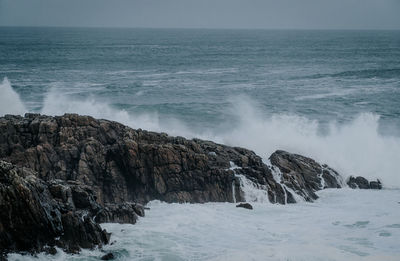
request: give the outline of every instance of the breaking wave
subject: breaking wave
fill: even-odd
[[[281,149],[311,157],[336,169],[345,176],[352,175],[361,175],[371,179],[380,178],[386,187],[400,187],[400,172],[397,165],[400,160],[400,137],[382,135],[378,132],[379,124],[379,115],[368,113],[360,114],[350,122],[342,124],[332,121],[329,125],[328,131],[322,135],[320,131],[321,125],[318,121],[295,115],[275,114],[269,115],[257,109],[253,101],[242,97],[233,101],[229,109],[236,119],[232,128],[232,122],[228,122],[218,129],[200,130],[193,129],[181,121],[172,119],[164,120],[156,113],[133,114],[126,111],[113,108],[110,104],[92,98],[84,100],[73,99],[69,96],[54,92],[50,92],[45,99],[41,113],[49,115],[60,115],[70,112],[117,121],[134,128],[139,128],[192,138],[197,137],[235,146],[239,146],[251,149],[266,160],[277,149]],[[0,86],[0,115],[9,114],[23,114],[26,110],[18,95],[11,87],[9,82],[6,78]]]
[[[18,94],[13,90],[9,81],[6,77],[3,81],[4,82],[0,83],[0,115],[9,114],[23,114],[27,111],[21,100]]]

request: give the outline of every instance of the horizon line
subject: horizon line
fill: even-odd
[[[284,30],[291,31],[400,31],[400,29],[369,28],[262,28],[236,27],[238,28],[230,27],[163,27],[131,26],[77,26],[55,25],[0,25],[0,28],[68,28],[73,29],[77,28],[86,29],[153,29],[190,30],[264,30],[279,31],[279,30],[286,31]]]

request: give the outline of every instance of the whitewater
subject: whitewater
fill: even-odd
[[[310,157],[337,170],[345,179],[351,175],[382,180],[383,190],[326,189],[318,192],[319,199],[312,203],[300,201],[296,204],[282,205],[268,203],[265,193],[241,177],[241,188],[254,210],[237,208],[231,203],[175,204],[153,201],[147,205],[146,217],[139,219],[136,225],[102,224],[112,234],[111,243],[102,249],[84,250],[78,255],[70,255],[60,251],[54,256],[39,254],[35,257],[15,254],[9,255],[9,260],[96,260],[109,251],[120,260],[342,260],[400,260],[400,106],[400,33],[396,31],[312,31],[119,29],[27,28],[0,28],[0,116],[30,112],[51,115],[75,113],[116,121],[131,127],[166,133],[170,135],[204,139],[253,150],[268,164],[268,158],[275,150],[280,149]],[[274,172],[275,179],[279,180],[279,173]]]
[[[101,226],[112,232],[111,245],[106,246],[101,250],[83,250],[80,255],[68,255],[60,251],[55,257],[43,254],[38,255],[39,260],[97,260],[107,252],[113,252],[119,260],[283,260],[395,260],[399,260],[400,219],[399,190],[366,191],[346,189],[329,189],[318,192],[320,199],[313,203],[300,202],[289,206],[263,203],[253,203],[254,211],[234,207],[233,203],[181,204],[170,204],[154,201],[146,205],[151,208],[146,213],[146,217],[142,218],[134,225],[105,224]],[[17,255],[10,255],[10,260],[38,260],[33,257]]]

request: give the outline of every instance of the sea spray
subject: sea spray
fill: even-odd
[[[6,114],[14,114],[21,115],[25,113],[26,111],[25,107],[22,102],[19,96],[13,89],[8,79],[4,78],[2,82],[1,84],[0,82],[0,116],[2,116]]]
[[[117,121],[134,128],[139,128],[192,138],[196,137],[234,146],[240,146],[253,150],[265,160],[277,149],[281,149],[313,158],[317,161],[325,163],[335,169],[346,178],[351,175],[356,176],[360,175],[370,179],[380,178],[385,188],[400,188],[400,174],[396,163],[400,161],[400,130],[398,136],[384,136],[379,133],[379,115],[371,113],[361,113],[351,121],[344,123],[331,122],[326,133],[320,134],[320,125],[318,121],[296,115],[284,114],[268,114],[258,109],[257,103],[249,99],[233,100],[229,110],[236,115],[236,121],[232,127],[232,122],[223,122],[215,129],[194,130],[181,121],[176,119],[163,120],[161,116],[154,112],[135,113],[117,109],[105,101],[99,101],[94,97],[87,99],[79,99],[50,90],[45,99],[40,113],[51,115],[61,115],[67,112],[76,113]],[[1,89],[8,95],[1,95],[1,99],[10,100],[12,106],[1,105],[1,114],[13,113],[22,114],[25,110],[18,95],[12,90],[9,80],[4,79]]]
[[[253,182],[245,176],[236,172],[237,169],[241,169],[232,162],[230,162],[230,168],[233,172],[234,170],[235,177],[239,180],[240,184],[240,188],[244,195],[244,198],[246,202],[248,202],[269,203],[268,193],[268,189],[267,186],[263,185]],[[233,194],[234,198],[235,200],[235,194]],[[234,188],[233,186],[233,191],[235,191]],[[236,200],[233,201],[236,203]]]
[[[269,157],[275,150],[280,149],[310,157],[319,162],[325,163],[335,169],[346,178],[351,175],[360,175],[370,179],[380,178],[386,187],[400,187],[400,174],[396,162],[400,162],[400,130],[398,136],[384,136],[378,133],[379,121],[379,116],[372,113],[364,113],[357,116],[350,122],[340,124],[336,122],[331,122],[325,135],[320,133],[320,125],[318,121],[295,115],[278,114],[268,115],[256,109],[255,104],[245,100],[237,102],[233,105],[237,114],[237,122],[235,126],[225,133],[217,135],[220,141],[226,144],[245,147],[253,150],[265,159]]]

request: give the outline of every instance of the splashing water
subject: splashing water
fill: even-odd
[[[244,197],[246,202],[248,202],[269,203],[268,193],[268,189],[267,186],[259,184],[253,182],[243,175],[241,174],[236,173],[236,170],[241,168],[237,166],[232,162],[230,162],[230,168],[233,172],[234,170],[235,177],[239,179],[241,192],[242,191],[244,193]],[[235,194],[232,195],[234,199],[234,203],[236,203],[235,196]],[[233,183],[233,193],[234,193],[236,193],[235,192],[234,185]]]
[[[91,251],[85,250],[79,255],[70,255],[60,252],[55,256],[39,254],[39,260],[97,260],[107,252],[113,252],[118,260],[136,260],[140,261],[155,260],[235,260],[278,261],[297,260],[317,261],[328,260],[332,261],[349,260],[363,261],[382,260],[399,260],[400,256],[399,246],[400,232],[398,199],[400,190],[387,190],[377,191],[353,190],[347,189],[327,189],[318,192],[319,200],[313,203],[302,202],[288,206],[276,204],[252,203],[254,209],[250,211],[245,209],[236,208],[234,204],[226,203],[184,204],[170,204],[154,201],[149,203],[150,210],[146,212],[146,217],[140,219],[136,225],[102,224],[103,228],[112,233],[111,241],[114,244],[104,246],[104,252],[97,250]],[[38,260],[31,256],[11,255],[8,260]]]
[[[229,110],[235,113],[237,120],[233,127],[229,125],[214,129],[200,131],[192,129],[177,119],[162,120],[158,113],[146,113],[136,114],[114,108],[106,102],[99,101],[94,98],[81,100],[69,98],[70,97],[50,90],[44,101],[43,107],[40,112],[49,115],[60,115],[70,112],[117,121],[134,128],[140,128],[193,138],[194,137],[211,140],[229,145],[245,147],[253,150],[265,160],[277,149],[281,149],[300,154],[313,158],[318,162],[325,163],[337,170],[345,178],[350,175],[360,175],[370,179],[378,178],[383,182],[384,186],[389,188],[400,187],[400,173],[396,163],[400,161],[400,137],[384,136],[378,133],[379,121],[379,116],[371,113],[362,113],[352,121],[344,124],[330,123],[328,132],[324,134],[319,133],[319,125],[317,121],[294,115],[276,114],[268,116],[256,109],[255,102],[243,97],[239,101],[235,100]],[[21,114],[26,111],[18,95],[12,88],[9,81],[5,79],[1,85],[1,89],[4,94],[0,99],[2,99],[0,115],[11,113]]]
[[[6,114],[15,114],[20,115],[25,113],[26,111],[25,107],[20,99],[19,95],[13,90],[9,81],[6,77],[3,81],[4,82],[0,83],[0,116],[2,116]]]

